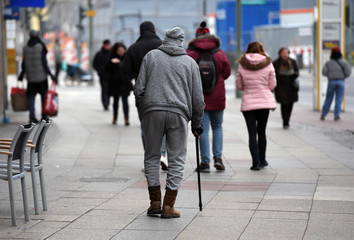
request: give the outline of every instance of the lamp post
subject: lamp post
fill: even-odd
[[[235,69],[235,73],[237,73],[239,64],[238,61],[242,54],[241,45],[241,31],[242,25],[241,18],[242,20],[241,11],[241,0],[236,0],[236,41],[236,54]],[[242,94],[242,92],[236,88],[236,98],[241,98]]]

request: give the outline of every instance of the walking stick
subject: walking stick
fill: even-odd
[[[196,147],[196,153],[197,169],[198,183],[199,199],[199,208],[201,212],[202,210],[202,204],[201,189],[200,174],[199,157],[199,145],[198,141],[199,137],[197,137],[199,136],[195,137]]]

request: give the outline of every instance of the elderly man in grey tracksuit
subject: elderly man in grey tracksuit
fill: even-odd
[[[204,106],[204,102],[200,74],[198,66],[194,60],[188,56],[182,45],[184,38],[184,34],[181,28],[176,27],[168,30],[161,46],[157,49],[151,51],[144,57],[134,91],[137,106],[142,118],[142,126],[145,137],[146,144],[144,160],[145,170],[145,175],[147,179],[150,198],[150,206],[147,212],[148,215],[161,214],[161,218],[172,218],[179,217],[180,213],[174,209],[174,205],[179,187],[182,181],[183,177],[186,153],[188,121],[191,120],[192,132],[197,138],[202,132],[200,125],[203,114]],[[166,183],[166,190],[162,210],[161,209],[161,195],[159,174],[160,154],[162,139],[164,134],[166,134],[166,143],[169,165]]]

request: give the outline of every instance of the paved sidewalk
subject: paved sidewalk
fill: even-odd
[[[258,172],[250,171],[251,159],[247,144],[248,138],[244,120],[239,110],[240,100],[228,97],[224,120],[224,150],[225,172],[216,172],[213,168],[210,174],[202,174],[202,186],[203,212],[198,210],[197,174],[193,171],[196,166],[194,140],[190,133],[184,180],[177,198],[176,206],[181,212],[181,219],[165,219],[146,217],[146,210],[149,204],[145,177],[141,170],[143,166],[143,152],[140,136],[140,129],[133,97],[130,97],[131,126],[124,127],[121,113],[116,127],[111,124],[111,112],[104,112],[100,104],[98,87],[59,87],[60,113],[47,135],[44,159],[49,210],[34,216],[30,175],[26,175],[31,222],[24,222],[20,185],[15,183],[18,227],[11,227],[7,182],[0,182],[0,239],[179,239],[307,239],[354,239],[354,112],[343,113],[341,122],[335,122],[330,118],[322,123],[319,119],[320,114],[300,104],[295,105],[290,130],[282,130],[279,109],[271,113],[267,132],[268,140],[267,158],[270,166]],[[27,120],[27,113],[17,113],[9,112],[10,124],[0,126],[0,137],[11,137],[19,124]],[[166,172],[161,172],[161,179],[166,178]]]

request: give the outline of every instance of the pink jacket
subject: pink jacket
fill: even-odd
[[[238,89],[243,91],[242,101],[241,106],[241,111],[248,111],[260,109],[270,109],[274,110],[276,107],[274,96],[272,92],[276,85],[275,71],[270,58],[257,53],[247,53],[241,57],[240,63],[237,74],[236,79],[236,84]]]

